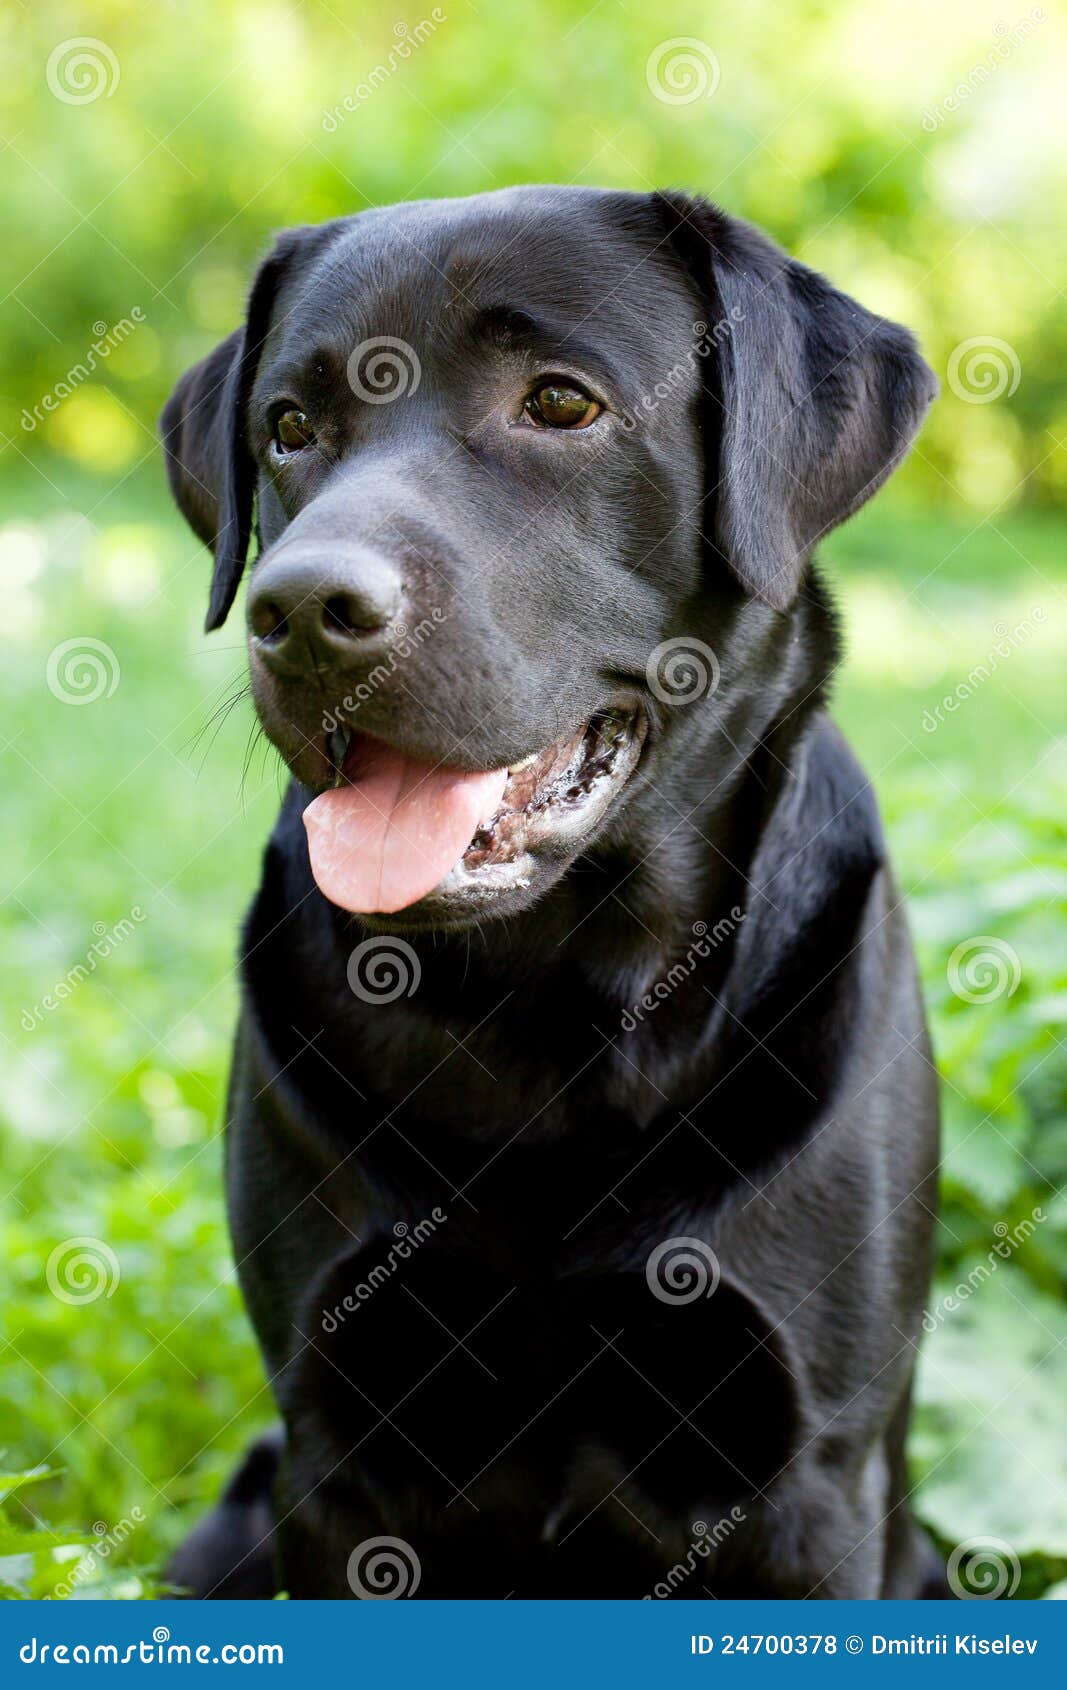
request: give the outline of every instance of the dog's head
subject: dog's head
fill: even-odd
[[[313,873],[324,894],[344,909],[445,925],[521,908],[616,828],[636,786],[660,779],[686,736],[711,728],[732,691],[754,684],[753,666],[790,637],[791,615],[816,541],[868,499],[907,449],[936,387],[908,332],[867,312],[750,228],[697,200],[580,189],[523,188],[462,200],[401,205],[282,235],[254,280],[246,323],[181,380],[162,417],[172,491],[190,524],[216,555],[207,627],[218,628],[233,605],[254,528],[260,544],[247,599],[252,692],[265,730],[310,796],[305,814]]]

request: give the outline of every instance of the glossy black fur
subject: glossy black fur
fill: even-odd
[[[171,1569],[193,1593],[351,1597],[350,1554],[379,1535],[402,1539],[419,1558],[419,1596],[861,1596],[912,1596],[929,1577],[928,1552],[907,1508],[903,1448],[935,1206],[937,1100],[910,945],[869,787],[825,710],[838,650],[834,615],[809,555],[820,535],[864,501],[908,447],[934,386],[907,333],[870,315],[745,226],[696,200],[527,188],[465,201],[396,207],[283,237],[255,283],[247,326],[181,382],[163,418],[173,489],[192,525],[217,551],[210,624],[225,617],[243,569],[256,484],[263,557],[298,524],[329,560],[354,537],[397,563],[415,612],[446,606],[440,629],[361,709],[357,725],[421,757],[490,769],[570,731],[621,687],[643,700],[651,727],[641,766],[580,858],[556,864],[507,915],[437,931],[412,914],[366,924],[325,902],[309,875],[299,779],[286,796],[243,936],[244,999],[228,1111],[226,1190],[240,1278],[287,1432],[259,1450]],[[574,363],[578,344],[610,370],[612,414],[596,438],[522,441],[492,420],[531,371]],[[317,368],[330,452],[280,477],[270,465],[261,411],[302,349]],[[328,372],[370,334],[403,337],[422,359],[419,393],[394,405],[362,406]],[[352,676],[305,674],[296,685],[257,685],[263,723],[301,776],[322,710]],[[386,1004],[361,1001],[346,979],[349,954],[372,931],[403,935],[422,971],[417,991]],[[718,689],[686,706],[663,704],[646,684],[648,653],[679,635],[710,645],[722,671]],[[661,1301],[645,1280],[649,1253],[677,1236],[711,1245],[722,1268],[713,1296]],[[694,326],[728,325],[697,357]],[[638,1017],[632,1007],[670,974],[671,987]],[[701,933],[712,938],[693,967],[677,968]],[[378,1265],[372,1296],[343,1309]]]

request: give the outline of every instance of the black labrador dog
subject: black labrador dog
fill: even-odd
[[[462,200],[403,204],[284,233],[254,279],[245,324],[181,380],[161,419],[177,504],[216,558],[207,627],[227,617],[256,533],[247,611],[252,687],[261,723],[292,775],[242,941],[244,997],[228,1110],[227,1187],[236,1263],[285,1429],[261,1441],[172,1564],[172,1578],[195,1595],[906,1597],[937,1586],[932,1554],[909,1509],[904,1447],[935,1200],[938,1109],[913,956],[869,787],[826,712],[839,647],[833,606],[811,559],[817,541],[870,497],[904,454],[936,389],[909,332],[870,313],[745,224],[684,195],[526,187]]]

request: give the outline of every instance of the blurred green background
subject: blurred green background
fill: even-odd
[[[235,1287],[221,1204],[219,1125],[235,999],[234,938],[280,789],[274,764],[246,760],[248,705],[216,714],[242,683],[239,620],[209,640],[201,635],[208,562],[166,499],[153,422],[176,376],[239,322],[247,277],[274,229],[396,199],[466,193],[534,180],[692,188],[753,219],[868,305],[915,327],[944,389],[916,451],[893,485],[824,548],[849,630],[835,708],[875,779],[915,929],[944,1088],[946,1151],[939,1276],[922,1363],[914,1446],[917,1507],[946,1548],[995,1536],[1010,1591],[1040,1595],[1067,1580],[1067,1202],[1066,566],[1059,504],[1067,481],[1065,24],[1048,7],[1015,13],[981,0],[759,0],[744,7],[553,0],[419,8],[242,0],[64,6],[38,0],[0,14],[4,367],[0,385],[0,509],[7,653],[1,674],[5,873],[0,1082],[4,1314],[0,1356],[0,1594],[151,1594],[164,1552],[208,1500],[270,1405]]]

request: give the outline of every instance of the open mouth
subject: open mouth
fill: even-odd
[[[578,854],[638,764],[647,729],[644,713],[636,706],[598,711],[573,734],[502,769],[474,774],[418,761],[383,743],[340,726],[327,741],[337,785],[313,799],[304,812],[312,871],[319,888],[332,902],[357,914],[393,914],[425,899],[429,908],[482,905],[501,894],[529,886],[539,857],[559,863]]]

